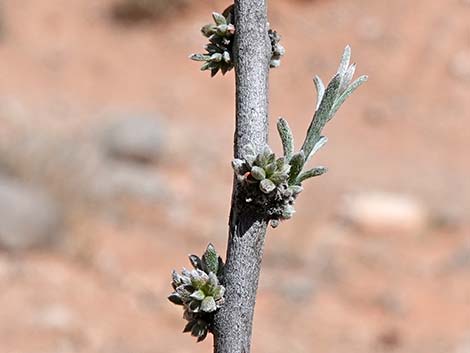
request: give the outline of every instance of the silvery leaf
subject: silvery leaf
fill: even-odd
[[[343,55],[341,59],[340,64],[338,68],[337,73],[341,75],[339,76],[343,76],[347,70],[349,66],[351,55],[351,47],[348,45],[347,45],[344,50]]]
[[[292,132],[287,122],[284,118],[280,117],[277,123],[277,128],[282,142],[284,157],[285,155],[286,160],[290,160],[294,150],[294,140]]]
[[[213,297],[212,296],[208,296],[204,298],[204,299],[201,303],[200,307],[201,311],[209,313],[214,311],[217,310],[217,306],[215,301]]]
[[[323,83],[323,82],[319,76],[315,76],[313,80],[316,88],[317,94],[317,99],[316,106],[315,110],[318,110],[319,107],[324,95],[325,91],[325,87]]]
[[[349,87],[346,88],[346,89],[337,99],[331,109],[331,114],[330,112],[331,118],[337,112],[340,107],[349,96],[359,87],[365,82],[368,80],[368,76],[364,75],[355,80]]]

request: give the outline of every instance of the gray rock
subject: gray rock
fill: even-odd
[[[158,118],[154,116],[134,116],[128,115],[117,118],[108,125],[104,127],[102,135],[102,146],[106,153],[116,159],[124,160],[142,163],[149,163],[154,162],[160,158],[162,154],[163,140],[163,128]]]
[[[61,214],[58,205],[50,198],[48,194],[36,187],[8,178],[0,177],[0,247],[10,250],[20,250],[48,244],[50,243],[57,237],[61,222]]]

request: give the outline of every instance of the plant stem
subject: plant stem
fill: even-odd
[[[240,186],[234,179],[229,225],[229,235],[224,276],[225,296],[225,303],[215,316],[214,323],[214,353],[250,353],[250,347],[253,317],[265,236],[268,222],[263,215],[247,211],[246,202],[240,195]],[[267,143],[268,129],[268,76],[271,51],[267,25],[267,8],[265,0],[235,0],[235,39],[233,52],[236,76],[236,129],[234,139],[234,158],[241,158],[242,148],[250,142],[259,153]]]

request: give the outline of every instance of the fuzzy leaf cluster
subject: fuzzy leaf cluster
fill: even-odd
[[[224,75],[234,67],[233,58],[233,46],[235,30],[234,23],[234,5],[230,5],[222,14],[215,12],[212,15],[214,22],[206,25],[201,28],[202,33],[210,42],[204,47],[207,53],[199,54],[192,54],[189,59],[202,62],[201,71],[211,70],[211,77],[215,76],[219,71]],[[279,44],[281,38],[276,31],[269,29],[268,33],[270,40],[272,51],[272,56],[270,62],[270,67],[274,68],[279,66],[281,57],[285,54],[285,50],[283,46]]]
[[[318,76],[314,76],[314,82],[317,94],[317,101],[315,113],[308,129],[306,137],[301,149],[304,153],[307,162],[326,142],[326,138],[320,134],[324,127],[333,117],[348,97],[369,78],[365,74],[354,81],[352,80],[356,69],[356,64],[350,64],[351,52],[350,46],[346,46],[338,68],[337,72],[326,87],[322,81]]]
[[[286,120],[282,118],[278,119],[277,127],[282,143],[284,156],[276,159],[275,155],[267,145],[260,153],[256,153],[252,145],[246,145],[240,159],[232,160],[232,166],[239,182],[244,186],[243,190],[246,203],[254,206],[257,211],[265,214],[274,228],[283,220],[290,219],[295,212],[294,205],[297,196],[303,190],[302,183],[306,180],[326,173],[327,169],[321,166],[305,170],[306,163],[327,143],[327,137],[320,135],[323,129],[347,98],[363,83],[367,80],[367,76],[361,76],[352,83],[352,79],[355,71],[355,64],[350,65],[351,50],[348,45],[345,49],[337,72],[326,88],[320,78],[316,76],[314,80],[317,92],[317,104],[315,113],[300,151],[295,152],[293,133]]]
[[[293,185],[289,184],[289,177],[293,168],[296,169],[295,160],[293,165],[287,155],[277,158],[267,145],[260,153],[256,154],[255,150],[251,144],[244,147],[242,159],[233,159],[232,166],[239,182],[244,186],[244,198],[247,204],[259,210],[264,210],[266,216],[274,227],[278,225],[280,220],[290,219],[295,211],[293,205],[297,196],[302,190],[301,185]]]
[[[275,155],[268,146],[259,154],[256,153],[252,145],[247,145],[244,149],[243,160],[237,159],[233,160],[232,165],[240,180],[250,184],[254,184],[258,186],[259,190],[265,194],[269,194],[288,179],[291,166],[286,161],[284,157],[278,158]]]
[[[209,70],[211,71],[211,77],[215,76],[220,70],[223,75],[233,68],[232,54],[233,40],[235,29],[233,22],[233,4],[222,13],[222,14],[215,12],[212,15],[214,23],[208,24],[202,27],[201,31],[204,36],[208,38],[209,42],[205,47],[206,53],[202,54],[194,54],[189,57],[193,60],[204,62],[201,68],[202,71]]]
[[[356,69],[356,64],[350,64],[351,52],[350,46],[345,47],[337,72],[326,87],[318,76],[313,77],[317,93],[317,102],[314,115],[309,127],[303,144],[299,152],[291,156],[290,161],[292,166],[289,178],[289,185],[301,185],[304,180],[324,174],[327,170],[326,168],[321,166],[310,169],[304,170],[306,163],[327,143],[328,139],[322,135],[322,131],[325,126],[333,117],[348,97],[361,85],[367,81],[368,77],[364,75],[353,81],[353,77]],[[286,120],[280,118],[277,125],[283,146],[284,153],[290,155],[294,152],[294,142],[292,132]]]
[[[224,265],[221,258],[218,255],[213,245],[209,244],[203,256],[190,255],[189,259],[193,267],[192,270],[183,269],[180,273],[173,271],[172,276],[172,285],[174,292],[167,298],[173,303],[177,305],[183,306],[184,312],[183,316],[188,322],[184,328],[184,332],[189,332],[200,341],[204,340],[211,328],[213,320],[213,315],[221,306],[224,302],[224,295],[225,289],[220,283]]]

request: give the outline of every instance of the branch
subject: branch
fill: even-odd
[[[241,183],[235,179],[229,225],[229,234],[226,265],[223,278],[225,289],[225,303],[215,315],[214,322],[214,353],[249,353],[254,309],[267,222],[263,214],[258,214],[247,209],[245,200],[241,195]],[[236,128],[234,142],[234,158],[241,158],[244,146],[251,144],[257,152],[261,152],[267,144],[268,122],[268,74],[271,56],[271,46],[268,34],[266,1],[262,0],[237,0],[235,4],[235,21],[234,62],[236,74]]]
[[[268,124],[268,68],[278,67],[285,49],[279,44],[280,36],[273,30],[268,28],[266,9],[266,0],[237,0],[221,14],[213,12],[214,22],[203,27],[201,32],[210,41],[205,47],[206,53],[190,55],[192,60],[203,62],[201,70],[209,70],[213,77],[220,71],[223,75],[235,67],[236,79],[236,129],[234,139],[234,158],[232,165],[235,174],[233,186],[226,265],[210,243],[203,256],[190,255],[189,259],[195,270],[189,271],[184,268],[180,274],[174,271],[172,277],[173,293],[167,298],[173,303],[183,307],[184,318],[187,322],[183,332],[189,332],[201,342],[211,332],[214,336],[214,353],[250,353],[252,324],[265,237],[268,221],[273,228],[294,216],[296,199],[303,189],[303,181],[323,174],[328,170],[321,166],[305,170],[306,163],[326,144],[327,138],[321,132],[344,102],[368,78],[364,75],[353,81],[356,65],[350,65],[351,50],[349,46],[345,48],[338,70],[326,87],[317,75],[314,79],[317,95],[317,106],[300,151],[295,152],[293,134],[286,120],[280,117],[277,126],[283,147],[284,156],[277,158],[267,144]]]

